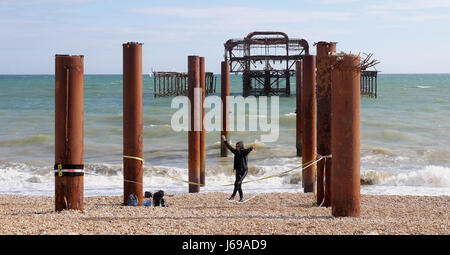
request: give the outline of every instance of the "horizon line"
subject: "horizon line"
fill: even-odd
[[[424,73],[404,72],[385,72],[379,71],[380,74],[450,74],[450,72],[443,72],[431,73],[433,72],[428,73]],[[5,74],[1,74],[0,72],[0,76],[4,76],[9,75],[13,76],[14,75],[48,75],[52,76],[56,75],[54,73],[50,74],[42,73],[19,73]],[[83,75],[124,75],[121,73],[86,73]],[[230,73],[230,75],[234,75],[237,73]],[[219,75],[221,74],[219,73],[213,73]],[[146,75],[150,75],[148,74],[143,74],[143,76]],[[242,74],[237,74],[240,75]]]

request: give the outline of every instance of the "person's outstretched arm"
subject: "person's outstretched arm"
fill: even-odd
[[[236,149],[231,146],[227,141],[225,136],[223,135],[222,134],[222,139],[226,146],[231,152],[235,154],[236,153]]]
[[[243,150],[244,155],[248,155],[251,151],[256,149],[256,148],[254,145],[251,147]]]

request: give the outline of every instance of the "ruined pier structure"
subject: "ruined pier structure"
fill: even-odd
[[[283,32],[253,32],[241,40],[228,40],[225,44],[225,60],[222,64],[222,97],[224,108],[229,107],[225,99],[229,92],[229,82],[228,77],[230,72],[243,73],[243,96],[269,96],[273,95],[290,96],[290,76],[296,75],[296,139],[297,155],[302,157],[302,184],[304,193],[317,191],[317,206],[332,207],[333,216],[359,216],[360,211],[359,160],[360,132],[359,128],[360,118],[360,94],[376,95],[376,73],[366,72],[361,76],[360,56],[348,54],[336,54],[336,42],[317,42],[317,56],[309,54],[308,42],[303,39],[291,39]],[[227,110],[223,110],[223,135],[228,136]],[[221,148],[221,157],[227,157],[225,148]],[[316,167],[315,161],[321,158]]]
[[[225,61],[228,61],[231,73],[241,73],[243,76],[243,96],[256,95],[254,96],[262,95],[266,96],[273,95],[290,96],[290,78],[295,75],[295,63],[303,59],[304,55],[309,55],[309,47],[307,41],[303,39],[293,38],[289,38],[288,35],[282,32],[252,32],[242,39],[230,39],[225,44]]]
[[[297,94],[297,117],[300,116],[301,130],[300,136],[302,145],[303,184],[304,192],[313,192],[316,185],[322,199],[318,198],[317,205],[322,205],[330,193],[329,202],[334,216],[360,216],[360,93],[361,69],[359,56],[348,54],[335,54],[335,44],[323,42],[318,44],[318,70],[316,74],[316,56],[307,54],[302,59],[300,64],[296,64],[296,72],[300,75],[296,85],[300,90]],[[83,134],[83,56],[56,55],[55,62],[55,210],[74,209],[83,210],[84,185]],[[123,143],[124,183],[124,204],[128,204],[129,195],[135,195],[138,200],[138,205],[142,205],[143,170],[144,161],[142,147],[143,143],[142,80],[142,44],[133,42],[123,44],[123,116],[124,139]],[[203,57],[195,56],[188,56],[188,96],[191,103],[189,124],[191,128],[188,134],[188,150],[189,192],[200,192],[200,186],[205,185],[205,130],[194,128],[204,121],[204,103],[193,102],[196,100],[204,100],[206,92],[205,85],[205,61]],[[229,95],[229,62],[222,63],[222,96]],[[229,103],[225,98],[223,105],[223,130],[226,137],[229,128],[227,119]],[[319,165],[320,171],[316,171],[315,162],[323,156],[332,157],[333,161]]]
[[[154,84],[154,97],[159,97],[178,96],[182,95],[187,96],[188,94],[188,73],[182,72],[153,72]],[[216,78],[212,72],[205,72],[205,91],[206,95],[214,94],[216,90],[217,76]]]
[[[291,92],[291,77],[296,75],[296,62],[302,61],[305,56],[309,54],[309,48],[308,43],[305,39],[297,38],[289,38],[287,34],[282,32],[266,31],[259,31],[250,33],[242,39],[230,39],[226,41],[224,45],[225,49],[224,59],[229,65],[229,73],[242,74],[243,81],[242,86],[242,93],[244,97],[252,95],[257,96],[269,96],[273,95],[284,96],[290,96]],[[361,72],[360,89],[361,95],[377,98],[377,75],[378,71],[369,71],[364,68]],[[332,47],[333,42],[330,42],[330,47]]]
[[[377,82],[377,77],[378,71],[373,71],[363,70],[361,71],[360,88],[360,94],[366,96],[377,98],[377,89],[378,85]]]

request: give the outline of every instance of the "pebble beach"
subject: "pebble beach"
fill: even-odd
[[[54,212],[54,198],[49,196],[0,195],[0,234],[7,235],[168,235],[329,235],[449,235],[449,196],[409,196],[387,195],[361,195],[361,217],[350,217],[336,218],[331,215],[331,208],[316,207],[314,194],[306,193],[271,193],[247,194],[246,198],[252,198],[244,203],[232,202],[227,201],[228,193],[211,192],[192,194],[166,194],[165,199],[169,207],[122,206],[122,196],[94,196],[85,198],[83,211],[70,210],[59,212]]]

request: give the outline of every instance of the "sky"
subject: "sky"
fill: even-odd
[[[270,1],[260,0],[239,1],[235,0],[220,1],[206,0],[148,0],[144,1],[94,0],[0,0],[0,74],[54,74],[54,54],[85,55],[85,74],[122,74],[122,44],[131,41],[143,43],[143,72],[158,71],[187,71],[187,55],[205,56],[206,70],[220,74],[220,66],[224,53],[224,44],[228,39],[241,38],[254,31],[283,31],[293,38],[302,38],[308,41],[311,54],[315,54],[314,42],[323,41],[337,42],[337,51],[351,53],[374,53],[373,57],[381,62],[376,68],[384,73],[450,73],[450,0],[376,0],[370,1],[348,0],[274,0]]]

